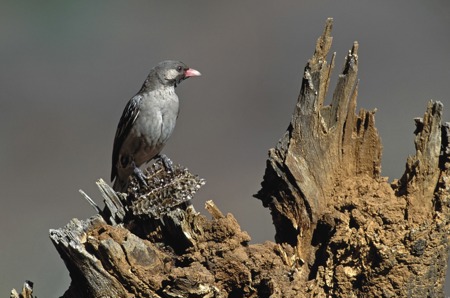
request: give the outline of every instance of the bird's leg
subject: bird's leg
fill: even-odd
[[[161,159],[164,166],[167,172],[169,172],[173,173],[173,162],[164,154],[160,154],[159,157]]]
[[[146,177],[140,168],[136,166],[135,162],[133,160],[131,164],[131,165],[133,168],[133,172],[137,179],[140,185],[146,188],[149,186],[145,180]]]

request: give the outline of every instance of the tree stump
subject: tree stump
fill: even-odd
[[[276,230],[276,242],[287,243],[296,248],[296,256],[306,264],[300,267],[303,281],[306,286],[305,297],[442,297],[448,254],[449,208],[449,123],[441,125],[442,103],[430,101],[423,118],[416,118],[415,142],[416,154],[408,158],[405,172],[401,179],[389,184],[387,178],[381,177],[381,141],[375,126],[374,111],[361,110],[357,116],[355,112],[358,89],[358,45],[356,41],[348,54],[330,105],[323,106],[335,60],[334,54],[329,65],[326,59],[332,43],[331,30],[333,20],[329,19],[323,34],[318,40],[314,54],[305,67],[301,90],[292,120],[287,131],[274,149],[270,150],[262,188],[256,196],[265,206],[270,208]]]
[[[327,56],[331,46],[332,19],[328,19],[322,36],[318,39],[314,54],[305,67],[300,93],[290,125],[275,147],[270,150],[261,190],[255,195],[271,212],[276,230],[276,243],[249,244],[250,236],[241,229],[232,214],[225,215],[210,201],[206,207],[211,219],[195,211],[190,201],[204,181],[178,165],[171,174],[158,161],[147,172],[147,183],[151,188],[141,188],[133,177],[127,194],[116,193],[101,179],[98,184],[105,201],[105,208],[101,209],[84,193],[85,197],[99,213],[86,220],[73,219],[66,227],[50,231],[50,237],[69,270],[72,283],[62,297],[346,297],[442,297],[448,253],[450,166],[450,123],[441,124],[442,103],[430,101],[423,118],[416,118],[415,142],[416,154],[408,158],[404,175],[390,184],[381,174],[381,141],[375,126],[375,111],[362,110],[356,115],[358,55],[358,43],[354,43],[347,56],[330,105],[324,105],[336,54],[327,63]],[[14,291],[10,297],[32,297],[29,290],[25,296]]]

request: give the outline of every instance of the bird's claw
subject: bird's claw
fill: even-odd
[[[159,156],[167,172],[172,173],[173,173],[173,163],[166,155],[162,154]]]
[[[133,172],[137,179],[140,185],[146,188],[148,187],[148,185],[146,181],[146,177],[142,171],[139,167],[134,166]]]

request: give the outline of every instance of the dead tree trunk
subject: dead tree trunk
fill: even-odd
[[[270,208],[275,226],[277,242],[286,242],[296,248],[296,255],[305,263],[300,270],[309,293],[321,297],[327,295],[335,297],[441,297],[444,282],[448,251],[449,211],[449,122],[441,126],[442,106],[441,102],[430,102],[423,118],[416,118],[416,155],[409,157],[404,176],[390,185],[381,175],[381,142],[375,126],[374,111],[360,110],[358,117],[355,113],[358,86],[357,76],[358,64],[358,43],[354,44],[347,57],[330,105],[323,106],[335,60],[334,54],[329,66],[326,59],[332,42],[330,34],[332,23],[329,19],[325,31],[318,41],[314,55],[305,68],[301,91],[290,126],[275,148],[270,150],[262,188],[256,196],[265,206]]]
[[[430,102],[423,118],[417,118],[415,134],[416,155],[408,157],[404,176],[390,184],[381,175],[381,142],[374,124],[374,111],[361,110],[356,116],[358,53],[358,43],[354,44],[347,57],[330,105],[324,105],[335,60],[335,54],[328,65],[327,57],[332,41],[331,32],[332,22],[329,18],[322,36],[318,39],[314,55],[306,65],[298,101],[289,127],[274,149],[270,150],[262,188],[256,196],[271,212],[276,230],[276,243],[249,244],[250,236],[241,229],[232,214],[224,215],[210,201],[206,208],[212,216],[210,220],[195,211],[189,202],[203,181],[180,166],[176,167],[174,173],[168,173],[157,162],[148,172],[148,189],[142,189],[133,179],[127,195],[117,194],[103,181],[97,182],[107,205],[102,211],[93,203],[99,214],[87,220],[73,219],[66,227],[51,231],[50,236],[70,272],[72,283],[63,297],[401,297],[442,297],[448,253],[450,166],[450,123],[441,124],[442,106],[441,102]],[[14,292],[11,297],[26,297]]]

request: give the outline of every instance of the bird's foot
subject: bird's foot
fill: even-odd
[[[159,155],[159,156],[167,172],[172,173],[173,173],[173,162],[165,155],[163,154]]]
[[[147,188],[148,186],[147,182],[146,181],[146,177],[140,168],[138,167],[133,163],[133,172],[136,177],[138,181],[141,186]]]

